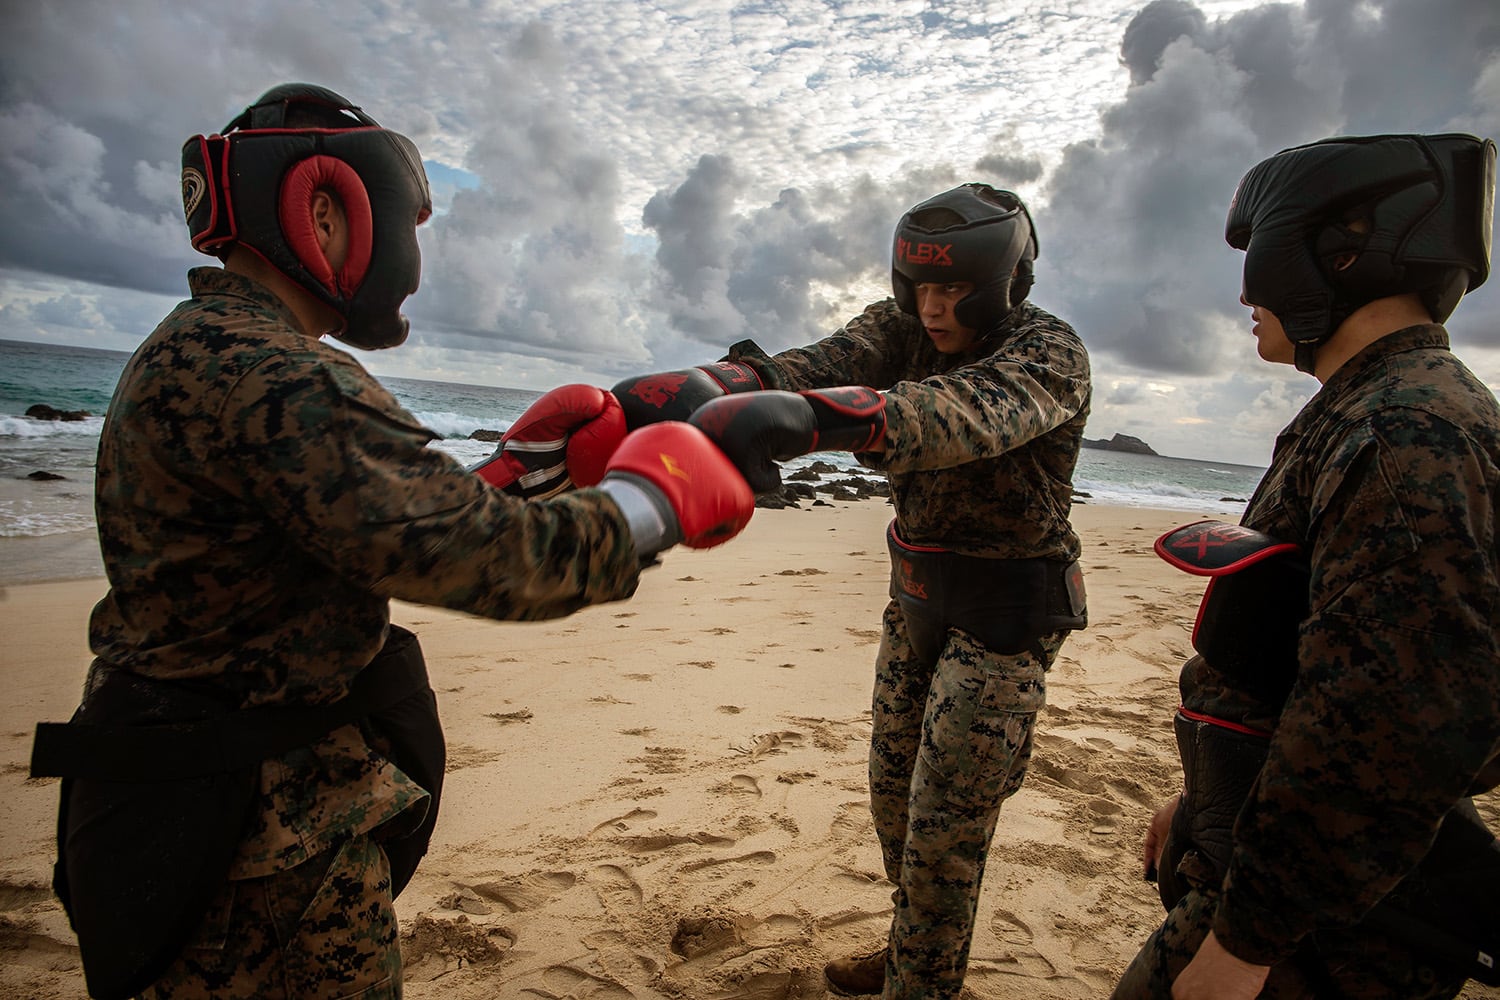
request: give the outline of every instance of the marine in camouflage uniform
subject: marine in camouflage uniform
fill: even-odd
[[[1414,136],[1330,141],[1281,153],[1248,174],[1231,215],[1231,241],[1242,249],[1249,229],[1245,300],[1285,324],[1287,361],[1295,344],[1308,346],[1297,363],[1323,380],[1322,389],[1277,439],[1271,465],[1244,513],[1243,525],[1299,547],[1309,566],[1307,610],[1297,626],[1287,684],[1266,684],[1277,663],[1240,675],[1201,653],[1184,665],[1178,726],[1189,787],[1172,821],[1162,877],[1181,883],[1164,923],[1145,944],[1114,992],[1119,999],[1166,998],[1209,934],[1234,958],[1270,969],[1259,996],[1420,1000],[1456,996],[1469,972],[1434,958],[1387,919],[1399,885],[1423,863],[1445,818],[1473,812],[1466,798],[1500,785],[1500,508],[1500,409],[1493,394],[1452,354],[1444,327],[1423,321],[1379,335],[1347,360],[1324,363],[1343,317],[1381,295],[1418,292],[1430,317],[1446,317],[1458,298],[1435,299],[1424,284],[1383,283],[1375,295],[1344,291],[1339,275],[1360,253],[1378,254],[1390,229],[1410,227],[1413,215],[1382,211],[1378,200],[1394,192],[1426,196],[1404,204],[1441,221],[1445,208],[1419,187],[1445,168],[1443,146]],[[1331,228],[1350,246],[1314,276],[1275,267],[1256,250],[1286,251]],[[1488,248],[1465,244],[1450,226],[1443,245],[1460,277],[1457,294],[1483,280]],[[1265,761],[1236,792],[1230,759],[1215,749],[1227,740],[1258,745]],[[1333,316],[1304,317],[1288,292],[1318,285],[1335,289]],[[1341,153],[1344,185],[1305,180]],[[1405,168],[1405,190],[1389,174]]]
[[[562,616],[591,603],[625,599],[636,589],[641,565],[618,507],[600,490],[580,490],[544,504],[523,504],[491,488],[428,443],[435,438],[346,352],[298,333],[286,305],[248,279],[214,267],[190,272],[191,297],[170,314],[128,363],[104,424],[97,468],[97,522],[110,589],[90,618],[91,690],[107,670],[213,686],[244,706],[332,703],[343,697],[385,640],[391,598],[455,608],[494,618],[528,620]],[[348,990],[399,987],[394,915],[387,898],[377,913],[364,912],[385,860],[365,839],[419,815],[428,794],[378,753],[355,725],[261,765],[259,801],[199,948],[190,950],[157,991],[167,998],[175,978],[215,983],[214,968],[258,969],[280,941],[228,925],[230,900],[253,907],[265,881],[292,872],[263,892],[270,903],[327,882],[318,901],[332,914],[360,912],[369,929],[369,949],[341,948],[311,962],[315,977]],[[224,986],[224,995],[271,996],[254,982]],[[330,875],[304,887],[312,868],[332,864]],[[310,957],[320,954],[316,937],[300,945]]]
[[[883,453],[856,453],[861,463],[884,472],[890,480],[896,530],[903,542],[991,558],[1076,560],[1081,544],[1069,521],[1073,474],[1089,409],[1090,381],[1086,350],[1071,327],[1028,301],[1019,304],[1003,324],[962,354],[940,354],[914,318],[889,299],[873,305],[825,341],[759,361],[747,345],[735,345],[728,358],[754,366],[770,388],[799,390],[851,384],[883,387],[887,442]],[[960,629],[952,629],[936,663],[925,663],[913,653],[902,608],[894,598],[884,611],[876,669],[869,771],[872,812],[895,905],[884,996],[891,998],[956,997],[964,978],[985,861],[1002,802],[1020,787],[1029,761],[1035,720],[1045,701],[1045,677],[1065,637],[1061,631],[1043,637],[1040,650],[1000,656]]]
[[[884,423],[883,451],[855,450],[857,460],[888,475],[900,542],[991,560],[1048,560],[1064,566],[1080,556],[1080,541],[1070,524],[1071,480],[1091,402],[1090,373],[1086,348],[1069,325],[1026,300],[1033,246],[1029,220],[1015,195],[999,193],[1003,210],[971,201],[968,186],[941,197],[984,220],[1013,248],[1010,259],[993,252],[995,237],[985,233],[975,246],[949,247],[953,273],[916,274],[915,281],[974,279],[976,302],[990,295],[988,318],[966,323],[979,333],[961,352],[941,351],[910,303],[891,298],[871,305],[837,332],[812,345],[768,356],[751,341],[733,345],[724,363],[706,368],[731,391],[696,410],[693,420],[724,446],[705,415],[777,391],[803,392],[846,385],[880,389],[874,420]],[[1045,676],[1067,634],[1062,629],[1030,637],[1023,651],[995,652],[964,628],[948,628],[935,657],[918,656],[896,594],[883,613],[873,698],[873,731],[869,761],[871,807],[896,905],[884,967],[884,997],[957,997],[964,978],[985,862],[1002,802],[1020,787],[1031,755],[1034,721],[1045,700]],[[646,379],[615,387],[626,404],[633,393],[660,404],[661,379]],[[1016,264],[1029,273],[1024,287],[1010,288]],[[911,279],[900,277],[895,290],[911,299]],[[898,240],[907,235],[917,206],[898,227]],[[879,992],[880,969],[870,969],[872,991]],[[933,240],[952,245],[941,224]],[[828,426],[817,441],[827,451]]]
[[[675,424],[627,438],[620,408],[599,388],[572,385],[544,395],[507,432],[494,458],[471,471],[427,444],[436,439],[347,353],[318,339],[325,331],[359,348],[395,347],[407,336],[399,305],[416,286],[420,260],[414,232],[431,208],[416,148],[325,88],[291,83],[270,90],[222,132],[184,145],[184,203],[195,248],[224,257],[225,267],[191,270],[190,292],[127,362],[101,431],[96,480],[97,526],[110,589],[90,617],[91,668],[74,722],[40,727],[34,761],[64,781],[57,888],[78,933],[90,991],[169,998],[397,997],[401,994],[391,845],[427,820],[433,795],[409,775],[392,729],[375,726],[387,704],[362,700],[396,644],[415,653],[412,637],[389,644],[391,598],[513,620],[553,619],[592,604],[630,598],[644,563],[679,540],[701,548],[726,540],[748,520],[754,498],[738,472],[700,432]],[[428,787],[440,785],[443,746],[420,655],[424,768],[438,758]],[[164,835],[203,829],[166,868],[143,873]],[[163,918],[132,938],[133,903],[146,899]],[[559,492],[582,467],[599,486],[532,503],[522,499]],[[203,765],[173,752],[208,729]],[[99,753],[124,759],[123,777],[99,773]]]

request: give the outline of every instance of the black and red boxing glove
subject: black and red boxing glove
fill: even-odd
[[[865,386],[846,386],[797,392],[770,390],[710,400],[693,413],[690,421],[719,446],[741,472],[757,494],[778,491],[782,482],[776,463],[817,451],[868,451],[883,448],[886,425],[883,395]]]
[[[680,541],[694,548],[710,548],[729,540],[746,526],[754,511],[754,495],[732,463],[702,433],[684,422],[664,422],[630,433],[613,454],[600,488],[613,497],[628,520],[637,553],[645,560]]]
[[[624,414],[614,395],[596,387],[582,384],[570,384],[551,390],[534,402],[504,434],[493,456],[469,468],[474,473],[509,494],[529,499],[546,499],[577,486],[593,486],[603,478],[607,461],[627,434]]]
[[[631,377],[616,384],[612,391],[624,410],[628,427],[632,431],[649,424],[670,420],[686,421],[699,406],[710,400],[724,395],[764,389],[764,385],[754,369],[742,363],[725,361],[689,369]]]

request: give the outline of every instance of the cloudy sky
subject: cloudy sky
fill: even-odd
[[[271,84],[300,79],[337,89],[422,148],[439,212],[422,230],[424,284],[405,307],[414,331],[404,348],[361,357],[376,374],[543,389],[571,380],[609,385],[625,375],[716,360],[730,343],[750,336],[770,352],[816,340],[889,289],[889,234],[905,207],[958,183],[978,179],[1019,191],[1031,205],[1042,245],[1033,300],[1074,324],[1091,350],[1096,390],[1089,437],[1135,434],[1164,454],[1265,464],[1274,434],[1317,387],[1308,376],[1258,361],[1238,294],[1240,256],[1221,241],[1227,202],[1244,170],[1275,150],[1336,134],[1445,130],[1500,136],[1500,4],[1492,0],[1050,0],[529,0],[326,0],[314,13],[301,1],[57,0],[6,4],[0,12],[0,337],[131,350],[185,291],[184,269],[208,261],[189,250],[179,202],[179,146],[191,133],[215,131]],[[1458,354],[1500,391],[1500,279],[1469,298],[1449,324]]]

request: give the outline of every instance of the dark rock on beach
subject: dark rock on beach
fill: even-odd
[[[475,440],[494,443],[499,442],[503,436],[503,432],[495,430],[483,429],[477,429],[469,435],[469,440]]]
[[[70,411],[60,410],[47,404],[34,404],[25,411],[24,415],[29,418],[37,420],[75,422],[83,420],[93,415],[89,410],[74,410]]]
[[[38,470],[30,473],[25,477],[29,480],[38,481],[66,481],[68,478],[62,475],[42,470]]]

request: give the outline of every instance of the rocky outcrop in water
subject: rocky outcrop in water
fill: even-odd
[[[1088,448],[1155,456],[1159,454],[1142,440],[1133,436],[1117,433],[1109,440],[1091,440],[1086,438],[1082,440],[1082,446]]]

